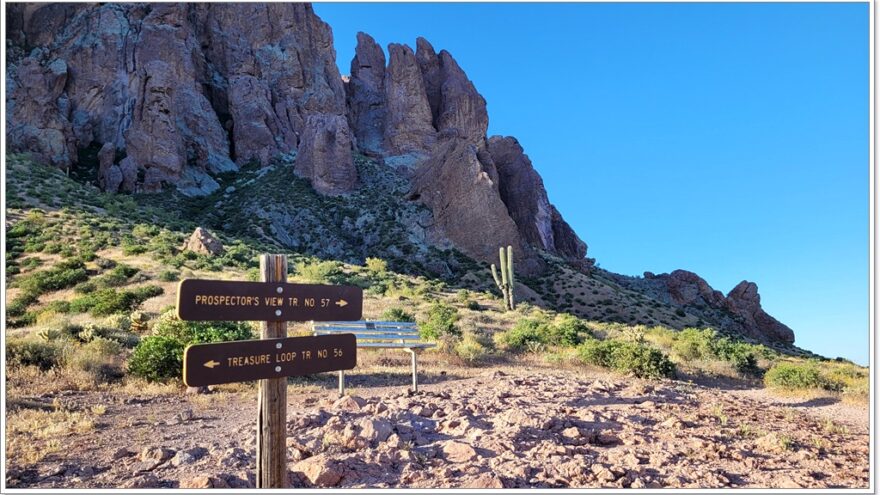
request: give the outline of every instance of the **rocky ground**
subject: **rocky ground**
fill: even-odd
[[[404,374],[392,384],[357,375],[351,380],[352,395],[337,400],[329,374],[316,382],[290,385],[287,444],[291,487],[470,487],[493,488],[556,487],[637,487],[865,488],[869,481],[869,444],[867,407],[817,401],[776,400],[761,390],[726,390],[679,382],[651,382],[577,370],[505,366],[427,375],[419,394],[407,393]],[[34,397],[31,403],[62,404],[68,409],[106,407],[91,431],[60,436],[61,447],[36,464],[25,464],[12,452],[8,452],[7,486],[51,488],[253,487],[256,401],[253,389],[243,389],[202,395],[139,395],[68,391],[54,397]]]

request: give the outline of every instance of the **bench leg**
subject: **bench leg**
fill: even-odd
[[[338,375],[338,393],[340,398],[344,396],[345,392],[344,379],[344,370],[339,370]]]
[[[412,392],[418,392],[417,369],[417,351],[410,349],[406,349],[411,353],[412,373]]]

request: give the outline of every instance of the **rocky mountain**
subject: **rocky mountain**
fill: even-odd
[[[234,187],[221,190],[222,178],[255,166],[302,178],[322,197],[369,201],[370,188],[395,183],[389,204],[399,200],[426,209],[427,218],[416,208],[397,208],[388,219],[404,226],[400,238],[414,238],[440,248],[452,247],[479,262],[495,262],[498,246],[513,245],[519,273],[532,278],[548,274],[553,263],[562,263],[586,278],[593,269],[587,247],[549,201],[544,184],[519,142],[514,137],[486,136],[489,118],[485,100],[452,55],[419,37],[415,48],[392,42],[385,51],[367,34],[359,33],[349,76],[338,71],[331,29],[306,3],[129,3],[7,4],[7,141],[12,151],[27,152],[65,171],[87,171],[104,191],[142,193],[176,190],[184,195],[228,201]],[[762,311],[756,285],[744,282],[724,298],[701,279],[675,273],[642,279],[608,275],[615,284],[692,315],[670,324],[681,327],[691,320],[708,322],[761,341],[793,342],[792,331]],[[331,229],[284,197],[271,210],[258,205],[251,194],[244,209],[260,219],[259,233],[293,249],[303,246],[301,227],[311,225],[311,231],[341,231],[337,237],[304,240],[326,246],[380,245],[368,216],[345,219]],[[592,316],[586,295],[580,314]],[[366,172],[395,175],[394,179],[361,175]]]

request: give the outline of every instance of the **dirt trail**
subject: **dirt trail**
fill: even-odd
[[[649,382],[578,371],[496,367],[477,370],[473,376],[432,374],[418,395],[405,392],[405,380],[373,387],[369,377],[352,377],[353,395],[337,401],[329,374],[310,386],[289,388],[288,454],[291,486],[384,487],[729,487],[777,488],[868,487],[868,458],[867,407],[819,403],[786,403],[759,390],[725,390],[678,382]],[[8,487],[83,488],[116,487],[253,487],[255,394],[250,391],[192,396],[119,396],[114,394],[65,392],[57,397],[67,408],[85,408],[104,403],[107,408],[93,431],[61,437],[61,449],[35,465],[24,465],[9,451]],[[830,414],[848,427],[831,429],[823,418]],[[56,397],[34,397],[32,401],[51,403]]]

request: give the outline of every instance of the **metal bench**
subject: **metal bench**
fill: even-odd
[[[417,353],[426,348],[434,347],[435,344],[421,341],[416,323],[406,322],[366,321],[340,321],[336,322],[312,322],[313,335],[324,335],[342,333],[353,333],[357,337],[357,348],[397,348],[405,350],[411,354],[412,372],[412,389],[415,393],[418,389],[417,376]],[[339,396],[344,395],[344,370],[339,370]]]

